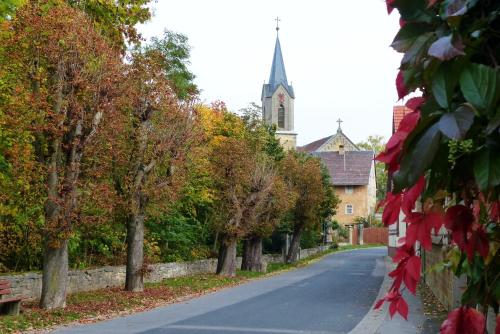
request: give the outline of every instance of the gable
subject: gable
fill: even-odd
[[[338,152],[340,145],[343,145],[345,151],[360,151],[358,147],[346,136],[341,132],[336,132],[338,133],[332,136],[325,142],[321,146],[316,149],[317,152]]]

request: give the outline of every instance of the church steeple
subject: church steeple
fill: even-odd
[[[279,84],[283,84],[286,89],[288,86],[286,72],[280,44],[279,36],[277,36],[275,46],[274,53],[271,70],[269,78],[269,83],[271,91],[273,91],[277,88]]]
[[[276,134],[283,146],[288,149],[292,149],[296,147],[296,133],[294,133],[294,94],[293,87],[288,84],[281,46],[279,36],[279,18],[276,19],[277,24],[276,29],[277,33],[270,75],[268,83],[263,85],[262,90],[262,98],[263,118],[267,123],[276,125],[277,129]]]

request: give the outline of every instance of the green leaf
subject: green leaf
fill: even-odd
[[[404,52],[408,51],[417,38],[424,33],[429,31],[429,25],[421,23],[408,23],[403,26],[395,37],[391,45],[392,48],[399,52]]]
[[[460,78],[460,88],[466,100],[479,110],[489,112],[492,107],[494,107],[500,96],[500,77],[497,71],[490,67],[478,64],[471,64],[462,71]]]
[[[474,120],[474,111],[470,105],[464,104],[457,108],[456,112],[445,113],[439,121],[439,128],[442,133],[446,136],[451,139],[458,140],[463,139],[468,131],[472,125]]]
[[[402,65],[410,63],[411,64],[415,64],[420,61],[426,50],[428,45],[431,41],[435,34],[429,32],[419,36],[414,42],[406,53],[405,53],[401,62]]]
[[[432,163],[439,148],[441,133],[439,130],[439,122],[432,125],[418,140],[415,145],[409,146],[413,148],[413,149],[405,154],[401,164],[400,170],[394,174],[395,191],[398,191],[415,184]]]
[[[482,191],[492,188],[500,184],[500,150],[496,148],[491,148],[485,147],[476,154],[473,167],[474,175],[477,183],[479,187]]]
[[[486,132],[488,135],[492,133],[499,127],[500,127],[500,106],[499,106],[495,115],[490,121],[486,129]]]
[[[429,55],[442,60],[449,60],[461,55],[465,55],[464,46],[459,36],[455,36],[451,33],[450,35],[441,37],[431,45],[428,51]]]
[[[449,63],[443,63],[436,72],[432,81],[432,91],[436,100],[441,107],[448,109],[452,98],[455,87],[458,82],[458,74],[454,65]]]

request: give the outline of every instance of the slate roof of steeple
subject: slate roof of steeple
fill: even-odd
[[[295,98],[293,88],[291,85],[288,85],[285,67],[282,53],[280,43],[279,36],[277,36],[276,41],[271,71],[268,84],[264,84],[263,93],[265,97],[271,97],[272,95],[281,84],[287,91],[291,98]]]

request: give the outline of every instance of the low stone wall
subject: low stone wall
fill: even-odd
[[[68,293],[91,291],[111,287],[116,287],[123,286],[125,282],[125,266],[107,266],[94,269],[80,270],[74,270],[69,272],[69,280]],[[145,282],[159,282],[165,279],[203,273],[215,273],[217,265],[217,259],[208,259],[190,262],[160,263],[151,265],[151,271],[145,278]],[[41,273],[26,273],[24,274],[0,276],[0,279],[5,279],[11,283],[12,293],[7,297],[14,296],[22,296],[28,299],[39,299],[41,295],[42,279]],[[321,247],[301,250],[300,254],[300,258],[306,258],[328,248],[322,245]],[[283,262],[283,256],[280,254],[268,254],[263,256],[267,263],[279,263]],[[241,258],[238,258],[237,265],[241,266]]]
[[[430,269],[435,267],[438,264],[444,261],[447,249],[447,246],[437,244],[433,244],[431,251],[422,250],[424,280],[438,300],[450,311],[460,305],[460,301],[463,289],[466,284],[465,279],[457,279],[451,270],[447,268],[439,271]]]

